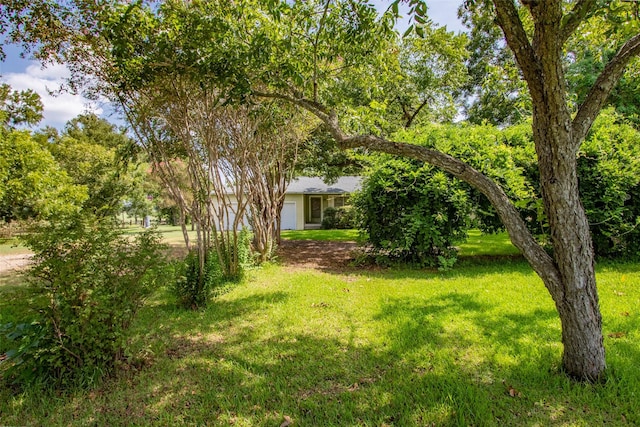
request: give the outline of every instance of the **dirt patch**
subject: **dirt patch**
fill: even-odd
[[[21,270],[25,268],[31,263],[32,254],[18,254],[14,255],[0,255],[0,273],[10,272],[17,270]]]
[[[278,258],[282,264],[291,267],[302,268],[336,270],[349,267],[354,258],[358,245],[354,242],[323,241],[307,240],[283,240],[278,250]],[[0,273],[10,272],[25,269],[31,262],[32,254],[18,254],[14,255],[0,255]],[[180,258],[187,254],[183,247],[171,246],[170,258]]]
[[[283,265],[298,268],[307,268],[331,270],[343,269],[348,267],[355,257],[355,252],[358,246],[355,242],[320,241],[310,240],[283,240],[278,249],[278,258]]]

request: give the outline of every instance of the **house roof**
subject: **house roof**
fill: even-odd
[[[361,188],[362,177],[358,176],[344,176],[339,178],[336,182],[330,185],[325,183],[321,178],[315,177],[300,177],[292,181],[291,182],[286,192],[288,194],[338,194],[351,193]]]

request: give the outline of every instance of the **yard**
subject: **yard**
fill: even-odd
[[[333,266],[322,260],[341,255],[333,245],[330,256],[321,256],[327,233],[290,232],[285,247],[316,233],[312,251],[317,260],[305,263],[283,252],[279,263],[252,270],[247,281],[214,300],[206,310],[198,312],[176,310],[167,289],[160,289],[140,314],[135,328],[131,359],[119,376],[74,392],[0,390],[0,425],[144,425],[329,426],[522,425],[539,426],[640,425],[640,330],[640,264],[599,264],[598,279],[608,365],[607,382],[596,385],[575,384],[559,371],[561,352],[559,321],[552,300],[537,277],[503,235],[484,237],[475,232],[462,248],[460,263],[450,271],[356,268],[343,261]],[[0,276],[0,324],[23,312],[21,302],[29,296],[19,276],[6,273]]]

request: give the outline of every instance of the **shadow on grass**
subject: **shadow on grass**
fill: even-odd
[[[263,312],[272,306],[286,302],[288,298],[287,292],[275,291],[277,292],[266,292],[232,300],[212,299],[206,309],[193,311],[177,308],[175,304],[170,302],[162,303],[140,313],[137,323],[141,325],[153,324],[156,330],[148,332],[162,337],[166,340],[171,340],[174,336],[186,334],[206,334],[235,327],[237,319],[243,317],[243,322]],[[149,339],[149,335],[141,334],[137,339]]]
[[[281,305],[290,304],[290,294],[280,291],[266,291],[248,296],[215,300],[204,312],[179,311],[163,304],[143,311],[140,324],[155,326],[148,336],[139,330],[139,343],[152,345],[154,354],[146,367],[134,375],[123,375],[88,393],[49,397],[35,394],[22,396],[19,404],[25,411],[5,420],[39,425],[45,417],[50,425],[123,425],[232,425],[279,426],[289,417],[299,426],[539,425],[619,424],[623,416],[631,424],[640,422],[634,410],[635,381],[640,380],[632,365],[640,359],[637,346],[623,340],[616,342],[616,364],[625,372],[602,387],[574,384],[553,368],[559,363],[559,329],[551,324],[558,317],[553,309],[535,309],[526,313],[501,312],[495,305],[472,294],[449,292],[427,299],[403,297],[385,300],[369,321],[381,327],[381,344],[354,339],[357,330],[363,327],[360,319],[348,318],[341,333],[293,332],[285,324],[266,328],[279,320],[267,317]],[[632,317],[621,319],[620,328],[634,328]],[[503,271],[504,266],[486,267],[490,271]]]
[[[619,412],[602,391],[606,386],[594,388],[573,384],[561,375],[549,371],[552,361],[558,357],[557,348],[548,341],[556,339],[557,330],[545,324],[556,314],[548,309],[520,315],[495,313],[491,304],[479,300],[472,295],[449,293],[427,301],[401,297],[384,303],[372,322],[388,325],[382,345],[354,341],[350,332],[362,326],[353,320],[344,328],[347,332],[329,337],[314,333],[289,333],[284,328],[260,330],[269,306],[286,303],[287,293],[274,292],[214,303],[206,312],[169,315],[172,327],[166,330],[166,345],[151,364],[135,376],[114,380],[87,396],[71,396],[67,399],[50,399],[40,406],[40,397],[22,403],[48,413],[48,420],[61,424],[120,425],[124,423],[146,425],[183,425],[188,424],[278,426],[289,416],[296,426],[392,425],[403,426],[444,425],[552,425],[585,424],[613,421]],[[543,347],[542,351],[532,355],[527,352],[535,347]],[[523,345],[520,338],[527,338],[536,342]],[[509,353],[512,360],[503,360],[503,353]]]
[[[535,275],[529,264],[520,256],[488,257],[476,256],[462,259],[449,270],[440,270],[436,268],[424,268],[402,265],[389,267],[369,266],[360,266],[350,265],[345,268],[336,268],[332,266],[325,268],[317,268],[317,270],[328,274],[360,276],[370,278],[397,280],[398,279],[420,279],[439,278],[446,279],[462,277],[471,280],[491,274],[516,273]]]

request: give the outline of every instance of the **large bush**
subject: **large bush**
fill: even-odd
[[[460,183],[428,165],[408,160],[394,159],[385,157],[364,181],[362,190],[353,196],[354,207],[359,211],[360,227],[366,234],[373,254],[378,261],[393,260],[418,264],[424,266],[450,266],[456,257],[455,244],[465,240],[470,223],[470,205],[467,193]]]
[[[598,256],[608,256],[640,257],[640,133],[631,126],[620,122],[620,118],[611,110],[604,110],[596,121],[588,137],[578,154],[578,171],[581,199],[589,220],[595,251]],[[501,184],[520,212],[530,230],[544,243],[549,242],[549,231],[540,193],[540,184],[530,122],[500,130],[492,126],[444,125],[427,125],[397,134],[396,138],[435,148],[460,158]],[[503,226],[486,197],[472,189],[468,189],[470,198],[473,202],[473,218],[477,227],[489,232],[501,230]]]
[[[607,111],[596,121],[588,138],[583,145],[578,158],[578,172],[580,180],[580,193],[589,220],[595,250],[599,256],[613,256],[636,257],[640,256],[640,133],[630,125],[616,123],[616,115],[611,111]]]
[[[76,217],[72,219],[40,226],[27,238],[27,244],[33,250],[35,264],[29,272],[37,297],[32,300],[35,317],[13,327],[9,336],[14,342],[14,349],[7,353],[8,359],[3,365],[9,368],[9,377],[24,381],[39,379],[55,384],[81,381],[90,382],[111,371],[117,363],[125,359],[130,327],[138,311],[152,291],[162,284],[166,276],[159,234],[150,230],[131,239],[120,235],[112,224],[99,221],[92,217]]]

